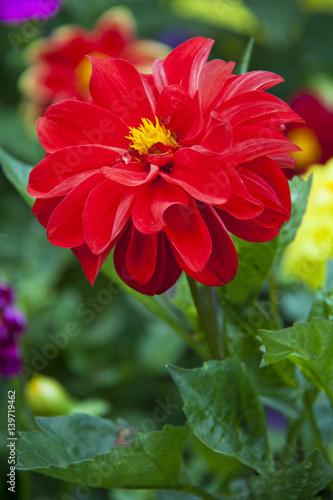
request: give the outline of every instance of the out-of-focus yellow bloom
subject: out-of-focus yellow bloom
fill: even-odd
[[[25,397],[27,404],[32,412],[36,416],[52,416],[65,415],[77,413],[83,413],[95,416],[102,416],[108,413],[111,408],[111,404],[107,401],[98,398],[79,401],[72,397],[60,383],[59,381],[51,377],[45,376],[41,374],[37,374],[32,377],[27,384],[25,390]]]
[[[70,414],[73,406],[73,400],[61,384],[56,379],[42,375],[34,375],[28,383],[25,390],[25,395],[28,405],[35,416],[52,416]]]
[[[231,29],[237,32],[260,37],[260,22],[252,10],[244,4],[243,0],[171,0],[170,5],[173,11],[178,15],[197,18],[208,22],[214,25]]]
[[[295,128],[288,133],[288,139],[292,142],[298,145],[301,149],[300,151],[292,152],[291,155],[295,158],[297,163],[297,167],[302,170],[308,166],[319,160],[322,154],[322,150],[319,143],[318,139],[315,133],[309,128],[305,126],[301,126],[296,128]]]
[[[313,289],[324,284],[326,276],[326,264],[327,260],[333,257],[333,158],[327,162],[325,166],[319,165],[315,165],[308,171],[307,176],[313,173],[313,182],[308,201],[307,209],[295,239],[287,249],[282,262],[282,272],[287,277],[297,277],[309,284]]]

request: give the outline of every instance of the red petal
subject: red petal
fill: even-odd
[[[32,213],[36,215],[38,220],[43,227],[46,228],[49,220],[54,210],[57,206],[63,199],[63,197],[56,197],[58,198],[46,199],[37,199],[34,204],[32,208]]]
[[[268,156],[281,168],[295,168],[297,163],[295,158],[288,154],[277,154],[273,155]]]
[[[105,146],[88,145],[65,148],[45,157],[30,173],[28,191],[31,196],[38,197],[43,195],[51,190],[65,180],[82,173],[101,168],[101,167],[114,164],[119,155],[119,151]]]
[[[102,253],[97,256],[91,252],[86,244],[84,244],[72,249],[73,252],[80,262],[83,270],[89,282],[93,285],[97,275],[110,252],[112,248],[108,248]]]
[[[75,146],[83,144],[98,144],[121,148],[128,148],[129,140],[125,138],[129,131],[128,126],[119,118],[108,110],[92,104],[71,99],[62,101],[47,108],[45,116],[39,119],[37,125],[37,129],[40,141],[44,149],[49,153],[71,146]]]
[[[277,212],[276,216],[279,218],[279,222],[274,225],[282,225],[285,221],[289,219],[291,207],[289,184],[284,174],[274,161],[268,158],[259,158],[250,162],[239,169],[240,174],[248,188],[249,192],[267,208]],[[268,217],[264,211],[258,220],[264,220],[263,217]],[[248,169],[252,170],[250,176]]]
[[[180,188],[171,185],[160,178],[157,178],[143,187],[136,199],[133,208],[132,219],[133,217],[133,223],[137,230],[144,234],[153,234],[161,231],[165,227],[164,216],[164,212],[171,206],[175,204],[185,206],[189,205],[189,199],[186,193]]]
[[[125,264],[126,269],[132,278],[139,283],[144,285],[150,280],[155,270],[158,247],[158,235],[145,235],[136,230],[137,229],[132,225],[131,237],[126,251]]]
[[[163,65],[164,64],[164,60],[160,59],[156,59],[153,63],[152,67],[153,75],[154,82],[159,93],[161,93],[165,87],[167,87],[168,83],[167,79]]]
[[[104,177],[99,173],[85,180],[75,188],[57,205],[52,214],[48,223],[47,230],[47,235],[50,242],[55,245],[68,248],[79,246],[86,242],[83,231],[82,218],[84,204],[89,193],[94,189],[96,185],[103,181]]]
[[[230,122],[223,120],[220,115],[213,111],[210,116],[209,121],[207,127],[207,132],[201,143],[201,146],[210,150],[218,153],[222,153],[231,146],[233,138],[233,131]]]
[[[251,122],[255,119],[257,125],[263,126],[266,115],[270,117],[270,120],[266,126],[272,126],[271,123],[275,115],[279,115],[279,123],[284,123],[292,120],[297,121],[301,120],[296,113],[294,113],[286,103],[274,96],[263,91],[253,91],[238,95],[237,95],[225,102],[218,108],[218,112],[221,113],[222,118],[230,121],[233,126],[239,125],[244,122],[254,124]]]
[[[115,165],[111,168],[106,167],[101,169],[101,172],[109,179],[124,185],[129,186],[137,186],[148,182],[153,180],[157,176],[159,171],[159,167],[155,165],[149,165],[147,169],[147,163],[141,162],[131,162],[127,164],[121,164]]]
[[[227,62],[220,60],[214,60],[207,63],[203,69],[200,78],[198,88],[200,108],[201,108],[203,113],[206,113],[218,97],[231,73],[235,66],[235,62]]]
[[[269,241],[276,237],[280,233],[280,228],[269,228],[265,227],[259,223],[256,219],[250,220],[240,220],[225,212],[219,211],[218,212],[221,218],[230,232],[236,236],[246,241],[255,242],[260,242]]]
[[[195,198],[200,201],[211,204],[222,204],[230,197],[231,193],[230,183],[224,169],[224,163],[190,148],[183,148],[175,153],[173,160],[173,165],[172,170],[168,173],[161,171],[160,174],[167,182],[175,184],[181,187]]]
[[[207,60],[209,53],[214,42],[213,40],[200,37],[196,37],[183,43],[174,49],[165,59],[163,65],[167,81],[169,85],[176,84],[183,86],[188,91],[191,96],[193,96],[197,89],[201,72]]]
[[[223,223],[212,207],[206,207],[200,211],[209,230],[212,240],[212,250],[211,255],[206,265],[202,271],[198,273],[193,272],[179,256],[175,253],[176,258],[179,264],[187,274],[200,283],[211,286],[221,286],[231,281],[236,275],[238,264],[237,253],[234,244]]]
[[[82,172],[81,174],[75,175],[67,179],[62,182],[45,194],[40,196],[40,198],[45,199],[57,197],[61,196],[65,196],[73,189],[83,181],[88,178],[98,173],[102,173],[100,169],[95,169],[88,172]]]
[[[246,162],[258,157],[277,153],[280,154],[300,150],[300,148],[289,141],[280,133],[263,127],[245,126],[241,126],[233,128],[234,136],[234,142],[231,147],[221,154],[222,157],[231,163],[234,164]]]
[[[109,246],[111,242],[121,231],[129,218],[135,194],[133,190],[129,189],[110,180],[105,180],[93,189],[85,202],[83,214],[83,227],[85,239],[91,252],[95,254],[101,253]]]
[[[228,84],[220,95],[220,102],[224,102],[232,98],[233,96],[250,91],[260,90],[264,90],[276,85],[284,81],[282,77],[274,73],[269,72],[265,71],[252,71],[254,72],[249,72],[242,75],[239,75],[235,78]]]
[[[177,251],[184,262],[192,272],[201,272],[206,265],[212,250],[212,241],[207,227],[196,205],[192,202],[188,207],[181,207],[177,205],[173,205],[166,210],[164,217],[166,224],[164,231],[172,247]]]
[[[116,245],[114,255],[114,261],[116,270],[121,279],[129,286],[141,293],[153,296],[153,295],[163,293],[171,287],[177,280],[181,274],[181,270],[174,257],[164,233],[159,233],[158,237],[158,242],[157,257],[155,265],[155,269],[151,277],[147,283],[143,284],[139,283],[130,275],[125,266],[126,253],[131,235],[131,230],[129,230]],[[145,257],[144,262],[147,261]]]
[[[137,127],[141,122],[142,116],[154,121],[154,112],[151,107],[150,102],[148,98],[140,75],[134,66],[127,61],[120,59],[103,59],[90,57],[92,65],[92,74],[89,87],[94,103],[111,111],[128,124],[132,126]]]
[[[158,100],[156,111],[157,117],[173,132],[177,134],[177,140],[182,142],[198,133],[202,127],[203,121],[198,107],[185,89],[178,85],[170,85],[163,90]]]
[[[226,164],[227,173],[231,185],[232,193],[229,199],[223,204],[218,207],[225,210],[237,218],[244,219],[251,219],[258,216],[263,210],[263,204],[251,196],[246,186],[237,171],[230,165]]]

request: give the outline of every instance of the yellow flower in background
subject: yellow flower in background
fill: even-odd
[[[182,16],[196,18],[210,23],[217,26],[228,28],[237,32],[260,37],[260,22],[252,10],[241,0],[171,0],[169,5],[176,14]]]
[[[327,260],[333,257],[333,158],[331,158],[325,166],[319,165],[315,165],[308,171],[307,177],[313,173],[313,180],[306,211],[295,239],[287,249],[282,262],[282,271],[285,277],[297,277],[308,284],[310,287],[315,288],[324,284],[326,277],[326,265]]]

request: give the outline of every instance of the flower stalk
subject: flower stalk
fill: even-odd
[[[222,359],[218,348],[217,339],[213,332],[209,323],[206,311],[201,297],[199,291],[196,281],[187,275],[187,278],[192,297],[196,308],[204,337],[204,343],[208,346],[212,359]],[[211,323],[215,321],[212,319]]]

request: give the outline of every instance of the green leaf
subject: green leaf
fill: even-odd
[[[264,409],[258,397],[250,375],[245,366],[235,359],[229,358],[223,361],[211,361],[204,364],[202,368],[187,370],[171,366],[167,368],[176,383],[184,401],[184,410],[190,426],[199,439],[207,446],[216,452],[235,457],[240,461],[261,473],[269,471],[272,467],[266,432],[266,422]]]
[[[16,188],[19,193],[30,206],[32,206],[34,199],[26,191],[28,184],[29,175],[33,167],[22,162],[16,159],[7,153],[0,147],[0,161],[3,173],[6,177],[12,184]]]
[[[223,288],[224,293],[226,293],[232,301],[238,304],[250,304],[258,295],[265,281],[274,261],[278,244],[278,240],[276,237],[273,241],[259,243],[247,242],[238,238],[233,237],[238,256],[238,270],[235,279]]]
[[[286,247],[294,240],[297,231],[302,221],[303,216],[305,212],[308,198],[312,182],[312,175],[306,182],[298,176],[294,176],[292,180],[289,183],[291,195],[291,200],[292,204],[290,220],[286,223],[285,223],[280,232],[278,238],[278,246],[276,256],[276,260],[279,259]]]
[[[138,433],[133,439],[130,428],[91,416],[82,415],[35,419],[40,430],[20,433],[21,438],[18,443],[18,469],[39,472],[66,481],[87,485],[93,487],[142,489],[159,488],[181,488],[186,484],[181,470],[182,456],[185,439],[185,429],[166,426],[163,430],[146,434]]]
[[[314,450],[307,458],[307,459],[295,467],[287,470],[270,473],[256,478],[251,481],[251,487],[254,499],[255,500],[311,500],[316,494],[327,486],[333,478],[333,468],[325,462],[321,453],[319,450]]]
[[[324,319],[333,320],[333,291],[327,292],[321,289],[319,289],[316,294],[315,300],[311,311],[309,316],[309,320],[315,317]]]
[[[318,387],[326,393],[333,407],[333,366],[332,362],[333,354],[333,323],[324,319],[312,319],[310,323],[302,323],[296,324],[292,327],[278,331],[270,331],[262,330],[259,333],[264,345],[262,347],[264,354],[263,364],[270,364],[275,363],[284,359],[288,359],[300,367],[306,377]]]

